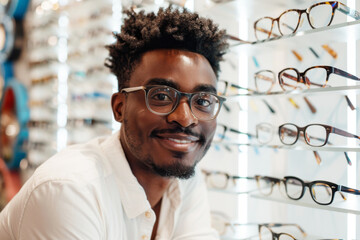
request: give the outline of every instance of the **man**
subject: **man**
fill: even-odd
[[[201,159],[209,148],[216,128],[216,117],[224,99],[216,95],[216,86],[219,63],[228,45],[224,42],[225,32],[220,30],[208,19],[201,18],[196,14],[184,10],[180,11],[170,7],[166,9],[160,9],[158,14],[128,11],[128,16],[119,34],[115,35],[117,41],[108,47],[110,54],[107,65],[118,78],[119,92],[114,94],[111,103],[115,119],[122,123],[120,131],[109,137],[101,137],[82,145],[71,146],[57,154],[42,165],[26,183],[18,194],[7,206],[0,215],[0,239],[35,239],[74,239],[143,240],[147,239],[168,240],[206,240],[217,239],[217,234],[210,228],[210,218],[205,185],[195,166]]]

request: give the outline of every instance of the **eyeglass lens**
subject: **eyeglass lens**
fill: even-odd
[[[274,134],[273,127],[271,124],[265,123],[260,123],[256,125],[256,133],[257,139],[259,143],[264,144],[269,143],[272,139]]]
[[[207,176],[207,181],[209,185],[215,188],[223,189],[226,188],[226,187],[228,183],[228,178],[225,174],[221,173],[212,173]]]
[[[146,98],[148,106],[153,112],[161,114],[167,114],[173,111],[177,106],[181,97],[181,93],[172,88],[164,86],[160,86],[158,87],[154,87],[149,90]],[[220,107],[220,100],[216,96],[209,93],[200,92],[195,94],[191,96],[190,106],[191,110],[195,117],[201,120],[208,120],[212,119],[216,116],[219,111]]]
[[[322,146],[326,143],[327,133],[326,129],[325,127],[320,125],[315,124],[313,125],[308,125],[304,130],[304,131],[303,135],[306,142],[308,144],[312,146]],[[291,145],[295,143],[298,139],[299,134],[298,132],[299,128],[295,125],[291,124],[285,124],[280,127],[279,136],[282,143],[287,145]]]
[[[276,80],[275,74],[271,71],[267,70],[263,70],[258,72],[254,74],[255,84],[256,90],[261,93],[265,93],[269,92],[272,88]]]
[[[257,183],[259,191],[264,195],[270,195],[272,193],[273,187],[276,183],[275,181],[267,177],[262,177],[260,176],[256,178]]]

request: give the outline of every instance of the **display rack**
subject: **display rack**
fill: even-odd
[[[350,40],[359,48],[360,30],[360,20],[348,20],[343,16],[330,26],[316,29],[301,30],[293,34],[260,41],[250,41],[250,43],[240,43],[232,42],[231,55],[238,55],[239,61],[231,64],[237,68],[239,75],[221,78],[243,87],[253,89],[253,74],[259,70],[269,69],[275,72],[286,67],[295,67],[302,71],[311,66],[320,65],[330,65],[345,70],[354,63],[349,60],[347,48],[354,45],[347,45]],[[359,118],[351,119],[358,109],[352,112],[347,108],[345,99],[340,98],[348,94],[354,97],[360,93],[360,86],[358,82],[344,79],[335,83],[332,87],[308,89],[300,89],[292,91],[285,91],[275,90],[270,93],[252,93],[248,92],[231,95],[227,99],[227,104],[240,103],[246,107],[237,111],[246,113],[248,125],[239,131],[254,133],[253,125],[260,122],[280,123],[302,121],[308,124],[316,122],[337,126],[345,130],[349,123],[357,125]],[[360,151],[359,142],[355,140],[357,145],[338,145],[318,147],[312,147],[299,142],[292,146],[271,143],[266,145],[248,142],[244,141],[224,141],[214,143],[218,145],[241,147],[241,152],[233,161],[244,167],[249,176],[256,174],[278,177],[297,174],[310,181],[322,179],[346,185],[349,173],[358,170],[357,162],[359,158],[356,153]],[[237,209],[239,218],[244,215],[251,221],[259,221],[283,218],[287,221],[299,223],[310,235],[305,239],[334,238],[360,238],[359,224],[356,220],[360,214],[360,200],[359,196],[344,193],[349,198],[345,201],[337,197],[331,205],[325,206],[317,204],[311,199],[307,188],[305,195],[298,201],[289,199],[279,194],[274,193],[269,196],[264,196],[255,191],[247,194],[230,190],[217,190],[211,189],[211,192],[230,193],[245,201],[239,202]],[[248,31],[243,31],[240,26],[237,31],[231,32],[245,40],[253,38],[251,31],[253,20],[263,16],[270,16],[274,17],[287,9],[294,8],[305,9],[301,6],[312,4],[292,1],[276,1],[272,6],[268,6],[266,1],[239,1],[216,6],[223,18],[234,19],[241,25],[241,21],[246,21]],[[337,59],[332,58],[323,51],[322,58],[317,59],[309,53],[306,59],[297,62],[291,53],[293,49],[307,49],[314,46],[320,49],[322,44],[329,44],[339,55]],[[309,96],[314,97],[317,108],[321,110],[312,115],[307,109],[294,109],[285,98]],[[249,106],[248,101],[265,99],[276,106],[283,104],[277,114],[271,114],[264,106],[259,106],[259,110],[255,113]],[[324,152],[325,164],[317,165],[315,161],[306,161],[304,151],[319,151]],[[242,125],[242,118],[232,118],[236,113],[228,114],[221,123],[234,127]],[[340,156],[339,152],[350,152],[356,156],[351,159],[355,166],[347,165],[345,159],[335,159],[340,161],[327,161],[329,156],[334,159]],[[227,158],[227,154],[232,157],[235,151],[225,151],[221,166],[217,165],[221,170],[227,167],[227,171],[234,172],[233,168],[223,165]],[[353,179],[350,186],[359,189],[359,176],[355,175],[355,186]],[[261,67],[252,67],[254,56],[262,62]],[[356,68],[360,60],[359,49],[355,52]],[[351,74],[360,76],[359,69],[351,68]],[[252,154],[253,150],[257,148],[261,149],[261,154]],[[358,127],[349,132],[359,135]],[[226,237],[221,239],[243,239],[240,237]],[[359,100],[354,100],[353,104],[359,108]],[[272,149],[281,149],[280,153],[272,153]],[[241,157],[244,152],[248,155],[246,160]],[[288,104],[288,111],[284,111],[284,104]],[[262,4],[269,7],[258,8]],[[267,12],[262,15],[256,11]],[[312,215],[302,216],[305,212]],[[360,9],[358,2],[355,9]],[[215,7],[210,12],[215,14]],[[277,82],[277,89],[281,89]],[[337,108],[341,103],[343,107]],[[234,28],[229,27],[230,31]]]

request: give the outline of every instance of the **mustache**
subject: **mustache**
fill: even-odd
[[[151,133],[151,137],[154,137],[159,134],[169,133],[170,134],[182,133],[188,135],[194,136],[200,139],[200,141],[201,141],[205,140],[205,136],[202,134],[197,133],[193,131],[191,130],[193,129],[180,127],[174,127],[176,128],[167,129],[163,129],[155,130]]]

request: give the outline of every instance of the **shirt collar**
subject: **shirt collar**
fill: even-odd
[[[148,202],[146,194],[143,188],[133,174],[127,160],[119,139],[119,131],[117,131],[104,141],[101,146],[113,170],[114,175],[118,182],[119,190],[121,197],[122,204],[128,218],[134,218],[147,211],[151,208],[150,203]],[[164,196],[163,201],[170,201],[171,206],[176,209],[180,205],[181,201],[181,191],[179,181],[178,179],[174,179],[169,186],[168,190],[166,191]]]

